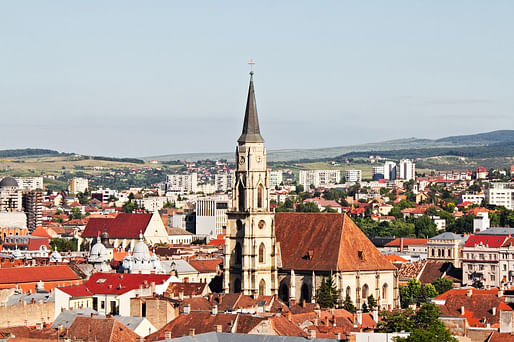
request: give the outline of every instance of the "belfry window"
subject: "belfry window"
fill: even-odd
[[[259,208],[263,208],[264,204],[264,187],[261,185],[259,185],[257,191],[257,207]]]

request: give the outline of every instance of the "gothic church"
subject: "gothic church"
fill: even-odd
[[[396,267],[389,262],[375,247],[347,215],[332,213],[275,213],[271,211],[269,200],[269,177],[266,164],[266,151],[259,127],[252,71],[250,75],[250,82],[242,133],[238,140],[236,151],[236,169],[234,178],[232,211],[228,212],[228,220],[225,243],[223,285],[225,293],[240,292],[252,296],[277,294],[284,302],[307,301],[314,301],[316,290],[324,278],[333,277],[339,296],[339,304],[348,295],[359,310],[371,294],[380,308],[391,309],[399,306],[398,280]]]

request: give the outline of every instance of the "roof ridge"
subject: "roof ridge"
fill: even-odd
[[[337,254],[336,270],[334,271],[339,271],[339,262],[341,255],[341,251],[343,243],[343,239],[345,226],[347,214],[343,214],[342,227],[340,231],[339,242],[339,246]]]

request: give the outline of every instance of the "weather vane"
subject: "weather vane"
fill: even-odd
[[[253,62],[253,59],[251,58],[249,63],[247,64],[249,64],[251,69],[250,74],[254,75],[253,74],[253,65],[257,63]]]

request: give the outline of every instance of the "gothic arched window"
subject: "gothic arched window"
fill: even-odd
[[[264,294],[265,296],[266,286],[264,279],[261,279],[260,283],[259,284],[259,295],[263,296]]]
[[[365,284],[362,288],[362,298],[366,298],[370,295],[368,294],[369,292],[369,288],[367,284]]]
[[[265,261],[264,262],[265,254],[265,247],[264,243],[261,243],[259,247],[259,263],[264,263]]]
[[[234,251],[235,263],[236,265],[240,265],[242,262],[242,248],[240,244],[241,243],[236,243],[236,245]]]
[[[387,283],[384,283],[382,287],[382,299],[386,300],[387,299],[387,295],[388,285]]]
[[[261,183],[261,185],[258,186],[257,191],[257,207],[259,208],[263,208],[264,206],[264,188]]]
[[[239,202],[238,200],[239,211],[241,211],[245,210],[245,189],[241,182],[240,184],[239,182],[238,190]]]

